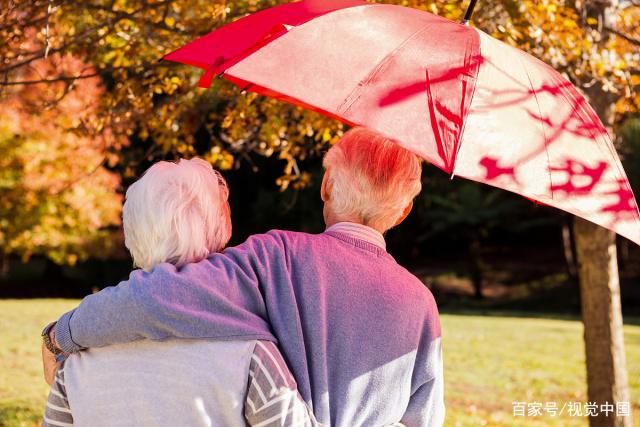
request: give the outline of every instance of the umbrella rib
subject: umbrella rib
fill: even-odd
[[[430,25],[425,25],[414,32],[405,39],[396,47],[390,52],[368,73],[364,79],[360,81],[356,87],[346,96],[340,105],[336,109],[339,114],[346,115],[354,104],[359,98],[362,91],[385,67],[397,53],[400,50],[411,40],[423,32],[430,28]]]
[[[465,112],[466,92],[466,87],[467,81],[463,82],[463,93],[460,110],[461,114],[461,120],[462,120],[454,150],[454,155],[452,161],[451,175],[449,179],[453,179],[455,175],[455,169],[459,155],[466,126],[467,118],[471,110],[471,103],[474,97],[477,86],[477,83],[480,69],[480,65],[477,66],[475,76],[473,76],[472,85],[469,95],[469,105]],[[467,48],[465,52],[465,63],[470,57],[472,62],[475,55],[469,56],[467,54],[473,45],[473,39],[467,39]],[[479,55],[479,52],[475,53]]]
[[[547,160],[547,171],[549,178],[549,190],[551,194],[551,200],[554,200],[553,183],[551,172],[550,157],[548,150],[548,140],[545,128],[545,123],[540,119],[540,123],[544,139],[544,149]],[[537,105],[539,117],[543,117],[542,112],[535,88],[534,87],[529,73],[525,65],[521,59],[520,60],[521,65],[529,82],[530,87]]]

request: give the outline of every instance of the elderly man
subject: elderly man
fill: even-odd
[[[134,272],[127,281],[85,298],[78,308],[62,316],[55,326],[53,340],[66,352],[147,338],[162,339],[170,337],[232,339],[278,339],[279,346],[295,377],[302,397],[311,406],[318,421],[328,426],[379,426],[401,421],[408,426],[440,426],[444,419],[441,331],[436,304],[429,290],[386,252],[383,233],[401,222],[409,212],[420,189],[421,164],[416,156],[387,139],[359,127],[348,132],[324,157],[325,171],[322,186],[326,232],[317,235],[280,231],[250,237],[245,243],[180,269],[162,263],[150,273]],[[123,301],[130,301],[124,310]]]

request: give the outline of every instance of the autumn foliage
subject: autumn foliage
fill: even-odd
[[[74,264],[77,260],[102,253],[113,244],[112,229],[120,224],[121,197],[118,192],[120,181],[119,175],[104,168],[108,160],[107,147],[114,145],[114,139],[109,130],[90,129],[104,89],[99,78],[77,80],[72,88],[62,83],[23,85],[8,88],[3,94],[0,110],[0,220],[0,256],[17,255],[26,261],[32,254],[42,254],[59,263]],[[88,66],[69,54],[54,54],[46,60],[33,61],[29,67],[21,70],[21,79],[42,79],[60,72],[76,73]]]

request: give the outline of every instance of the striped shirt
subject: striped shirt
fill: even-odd
[[[296,382],[278,349],[274,343],[266,341],[256,341],[249,368],[249,374],[247,392],[245,397],[244,416],[248,424],[255,427],[278,427],[289,426],[310,427],[319,426],[312,413],[298,392]],[[65,426],[74,426],[73,414],[70,407],[65,382],[63,362],[57,372],[49,394],[42,423],[43,427]]]

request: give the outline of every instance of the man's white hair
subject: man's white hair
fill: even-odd
[[[134,261],[134,265],[148,271],[158,263],[167,262],[179,267],[190,262],[196,262],[225,247],[231,235],[231,222],[228,201],[228,187],[223,177],[207,162],[197,157],[189,160],[181,159],[177,163],[164,161],[156,163],[147,170],[141,178],[128,188],[123,209],[123,223],[125,239],[125,245],[130,251]]]
[[[348,131],[325,155],[322,165],[329,171],[330,201],[333,214],[340,218],[348,218],[358,220],[363,224],[384,231],[392,228],[421,189],[421,161],[417,156],[391,140],[364,128],[357,127]]]

